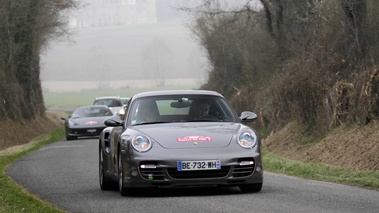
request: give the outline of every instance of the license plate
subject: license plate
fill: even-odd
[[[91,133],[95,133],[96,131],[96,129],[88,129],[87,132]]]
[[[221,167],[220,160],[201,160],[197,161],[178,161],[177,163],[177,167],[178,171],[200,170],[214,170],[221,169]]]

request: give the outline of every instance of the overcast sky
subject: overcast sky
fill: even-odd
[[[199,44],[193,39],[189,30],[184,26],[186,14],[171,8],[172,2],[164,0],[157,0],[156,9],[157,7],[157,24],[141,24],[135,25],[102,27],[78,30],[71,38],[72,42],[67,41],[51,44],[49,49],[41,56],[41,79],[44,88],[44,82],[53,81],[91,81],[96,82],[103,81],[141,79],[156,79],[158,74],[156,70],[159,66],[164,68],[164,78],[174,78],[178,79],[185,78],[191,78],[199,84],[204,82],[206,77],[206,61]],[[150,52],[158,52],[158,55],[166,56],[160,59],[151,59],[155,53]],[[154,51],[154,48],[160,48],[165,50]]]

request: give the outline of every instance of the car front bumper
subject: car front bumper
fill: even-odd
[[[102,131],[105,127],[91,127],[87,128],[66,128],[66,134],[67,136],[76,137],[85,137],[98,136],[100,135]]]
[[[238,152],[234,151],[226,152],[220,148],[215,149],[205,149],[193,151],[189,150],[184,150],[176,152],[168,151],[158,154],[165,157],[157,157],[155,153],[148,154],[144,153],[133,153],[130,157],[124,149],[123,166],[124,187],[174,187],[197,186],[213,186],[217,185],[228,186],[236,186],[244,184],[258,184],[263,182],[263,168],[260,154],[255,150],[247,150],[239,148]],[[186,160],[186,161],[211,160],[220,160],[221,164],[221,168],[216,170],[202,170],[178,171],[176,162]],[[146,168],[140,168],[142,164]],[[250,161],[250,165],[245,163]]]

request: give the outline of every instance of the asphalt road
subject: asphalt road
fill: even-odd
[[[379,191],[375,191],[336,184],[307,180],[265,172],[263,189],[260,193],[244,194],[236,187],[230,188],[197,188],[175,189],[147,189],[128,197],[121,197],[117,191],[101,191],[98,182],[98,139],[84,139],[84,140],[66,141],[62,140],[47,146],[24,157],[8,167],[5,172],[18,183],[32,193],[62,209],[68,212],[128,212],[155,213],[159,212],[170,213],[195,213],[220,212],[245,213],[250,212],[255,213],[266,212],[271,213],[275,212],[286,213],[339,212],[343,213],[356,212],[379,212]]]

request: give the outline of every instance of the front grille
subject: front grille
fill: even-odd
[[[207,178],[215,178],[226,177],[229,172],[230,168],[229,166],[224,166],[226,167],[221,167],[221,169],[217,170],[210,170],[190,171],[179,171],[175,168],[171,168],[167,169],[168,174],[173,178],[176,179],[188,179]]]
[[[140,172],[142,177],[147,180],[163,180],[164,178],[164,174],[163,170],[159,168],[153,169],[146,169],[140,168]]]
[[[99,127],[95,128],[85,128],[71,129],[71,131],[73,134],[84,135],[100,135],[100,134],[104,128],[105,127]]]
[[[247,177],[253,174],[255,167],[255,161],[254,158],[239,158],[234,164],[234,166],[222,166],[221,169],[215,170],[205,170],[183,171],[178,171],[177,168],[139,168],[140,173],[143,178],[147,180],[164,180],[166,171],[169,176],[173,179],[197,179],[216,178],[220,178],[227,177],[231,170],[232,177]],[[149,161],[147,162],[141,162],[140,165],[144,164],[149,166],[149,164],[158,166],[159,162]],[[253,164],[249,165],[238,165],[244,161],[250,161],[254,162]]]

